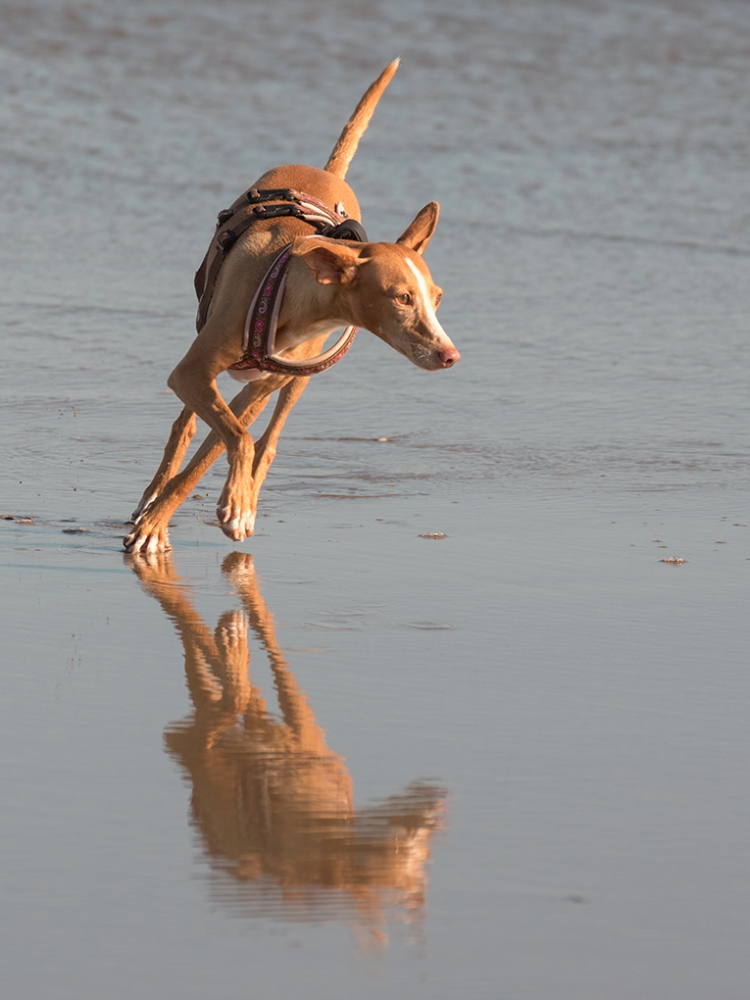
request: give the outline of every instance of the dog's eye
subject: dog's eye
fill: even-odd
[[[413,300],[410,293],[403,293],[403,294],[395,296],[395,301],[399,304],[404,306],[408,306],[412,305]]]
[[[443,298],[443,294],[439,293],[436,297],[435,302],[435,310],[439,307],[441,303]]]

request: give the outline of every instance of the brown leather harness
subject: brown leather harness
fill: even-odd
[[[281,217],[295,217],[313,225],[319,235],[362,242],[368,239],[360,223],[348,219],[341,203],[333,210],[310,195],[291,189],[251,189],[230,208],[218,213],[216,240],[209,249],[195,277],[195,287],[199,302],[196,324],[199,333],[207,321],[211,301],[221,268],[230,250],[254,222]],[[245,323],[242,357],[229,367],[230,371],[256,370],[299,376],[309,376],[327,370],[347,352],[357,332],[357,327],[348,326],[339,340],[327,351],[316,358],[297,361],[275,355],[275,333],[286,280],[286,271],[291,255],[291,242],[278,253],[256,291]],[[225,227],[231,218],[231,228]]]

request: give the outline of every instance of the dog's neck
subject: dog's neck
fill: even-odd
[[[306,342],[332,334],[335,330],[354,322],[346,306],[346,297],[341,295],[340,286],[332,284],[320,284],[315,280],[306,264],[297,257],[292,257],[288,265],[287,280],[279,316],[275,340],[276,352],[283,352]]]

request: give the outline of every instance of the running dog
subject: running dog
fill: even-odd
[[[368,329],[423,370],[452,368],[460,356],[435,315],[442,296],[422,258],[438,222],[439,204],[430,201],[395,243],[369,243],[360,222],[359,202],[343,179],[379,99],[399,66],[396,59],[367,90],[342,133],[324,169],[291,164],[271,170],[218,217],[217,231],[195,280],[199,303],[196,339],[168,379],[168,385],[186,405],[173,425],[160,466],[132,516],[133,530],[123,539],[126,551],[151,553],[169,550],[168,521],[223,450],[227,452],[229,472],[216,510],[224,534],[240,542],[253,534],[260,488],[276,453],[276,446],[287,417],[313,375],[326,369],[346,352],[358,327]],[[247,431],[275,391],[280,391],[271,422],[255,444]],[[226,371],[246,385],[228,405],[216,386],[217,374]],[[196,415],[212,430],[183,471],[179,470],[196,428]],[[335,345],[321,354],[328,336],[343,326],[347,329]]]

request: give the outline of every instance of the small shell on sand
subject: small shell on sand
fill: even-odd
[[[674,565],[680,565],[684,564],[687,560],[683,558],[677,557],[668,557],[661,560],[660,561],[667,564]]]
[[[419,537],[427,539],[440,540],[444,539],[448,536],[444,533],[424,533],[419,535]]]

